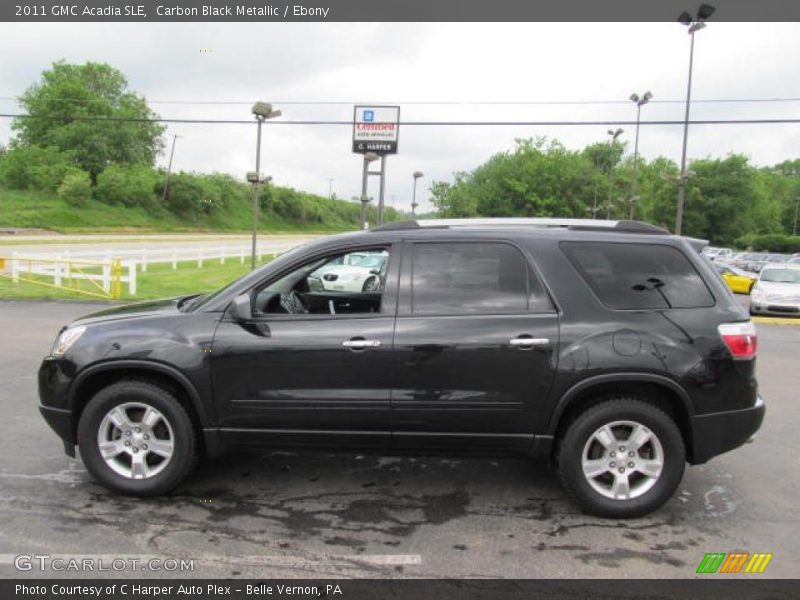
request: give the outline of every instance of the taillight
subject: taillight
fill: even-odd
[[[755,326],[750,320],[746,322],[726,323],[718,325],[718,331],[723,341],[735,359],[750,359],[755,357],[757,348],[757,334]]]

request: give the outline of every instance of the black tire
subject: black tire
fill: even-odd
[[[175,487],[190,474],[198,460],[199,446],[195,429],[186,410],[170,392],[150,382],[138,380],[123,380],[102,389],[89,401],[81,415],[78,428],[78,443],[82,460],[90,474],[102,485],[114,491],[137,496],[151,496],[166,493]],[[98,445],[98,431],[106,415],[116,406],[131,402],[145,404],[153,407],[165,417],[172,429],[173,441],[172,455],[161,471],[151,477],[140,479],[133,479],[117,473],[105,462]]]
[[[598,516],[612,518],[632,518],[645,515],[659,508],[672,496],[680,483],[685,467],[685,449],[681,434],[675,422],[665,412],[654,406],[636,398],[622,397],[608,400],[593,406],[577,416],[570,424],[559,442],[556,457],[559,476],[563,486],[571,498],[587,513]],[[663,466],[660,474],[653,485],[639,497],[620,499],[606,497],[592,487],[584,474],[582,464],[583,452],[590,438],[603,426],[616,421],[630,421],[643,425],[655,435],[663,450]]]
[[[362,293],[366,293],[372,291],[376,291],[370,289],[373,285],[377,284],[377,278],[374,276],[367,278],[362,286]]]

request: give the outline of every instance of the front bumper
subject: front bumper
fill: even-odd
[[[74,458],[75,456],[75,429],[73,425],[73,416],[71,411],[44,406],[40,404],[39,407],[40,412],[47,423],[53,430],[63,441],[65,453]]]
[[[706,462],[715,456],[731,450],[740,446],[747,442],[761,426],[765,413],[765,404],[763,399],[759,396],[753,406],[745,409],[702,415],[691,416],[692,448],[690,459],[691,464],[698,464]]]
[[[767,301],[761,302],[753,302],[751,298],[750,307],[750,312],[754,315],[764,315],[790,317],[800,317],[800,304],[789,303],[776,301],[774,302]]]

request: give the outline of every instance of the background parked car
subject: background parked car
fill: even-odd
[[[800,316],[800,267],[785,265],[768,265],[762,270],[756,283],[751,293],[750,311],[751,315],[767,314],[781,316]]]
[[[756,275],[733,266],[717,262],[713,264],[715,269],[733,292],[738,293],[749,294],[757,279]]]
[[[710,246],[703,249],[703,254],[713,261],[722,261],[726,260],[731,257],[735,253],[729,248],[724,248],[710,247]]]
[[[379,291],[382,274],[388,258],[388,253],[384,252],[356,252],[343,255],[319,268],[309,275],[309,284],[325,290],[355,292]]]

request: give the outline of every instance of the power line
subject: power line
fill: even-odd
[[[545,105],[630,105],[630,100],[557,100],[483,101],[369,101],[360,100],[356,101],[323,100],[317,101],[283,100],[274,100],[273,105],[319,106],[323,105],[334,106],[349,106],[361,104],[392,104],[426,106],[522,106]],[[787,103],[800,102],[800,97],[778,97],[774,98],[732,98],[702,99],[692,100],[693,103],[701,104],[726,103]],[[149,104],[200,105],[204,106],[213,105],[238,105],[247,106],[252,105],[253,101],[233,100],[157,100],[145,100]],[[86,104],[94,100],[83,98],[54,98],[50,100],[67,103]],[[686,100],[676,99],[664,99],[660,100],[651,100],[649,104],[683,104]],[[19,103],[20,96],[0,96],[0,100],[11,101]]]
[[[400,121],[401,126],[589,126],[636,125],[636,120],[564,120],[562,121]],[[25,114],[0,113],[0,118],[13,118],[63,121],[154,123],[197,124],[236,124],[253,125],[257,123],[253,120],[205,119],[105,117],[69,116],[37,116]],[[791,124],[800,123],[800,118],[792,119],[699,119],[687,121],[693,125],[725,125],[762,124]],[[352,120],[272,120],[267,125],[316,125],[353,126]],[[682,125],[686,122],[682,120],[652,120],[648,121],[640,121],[640,125]]]

